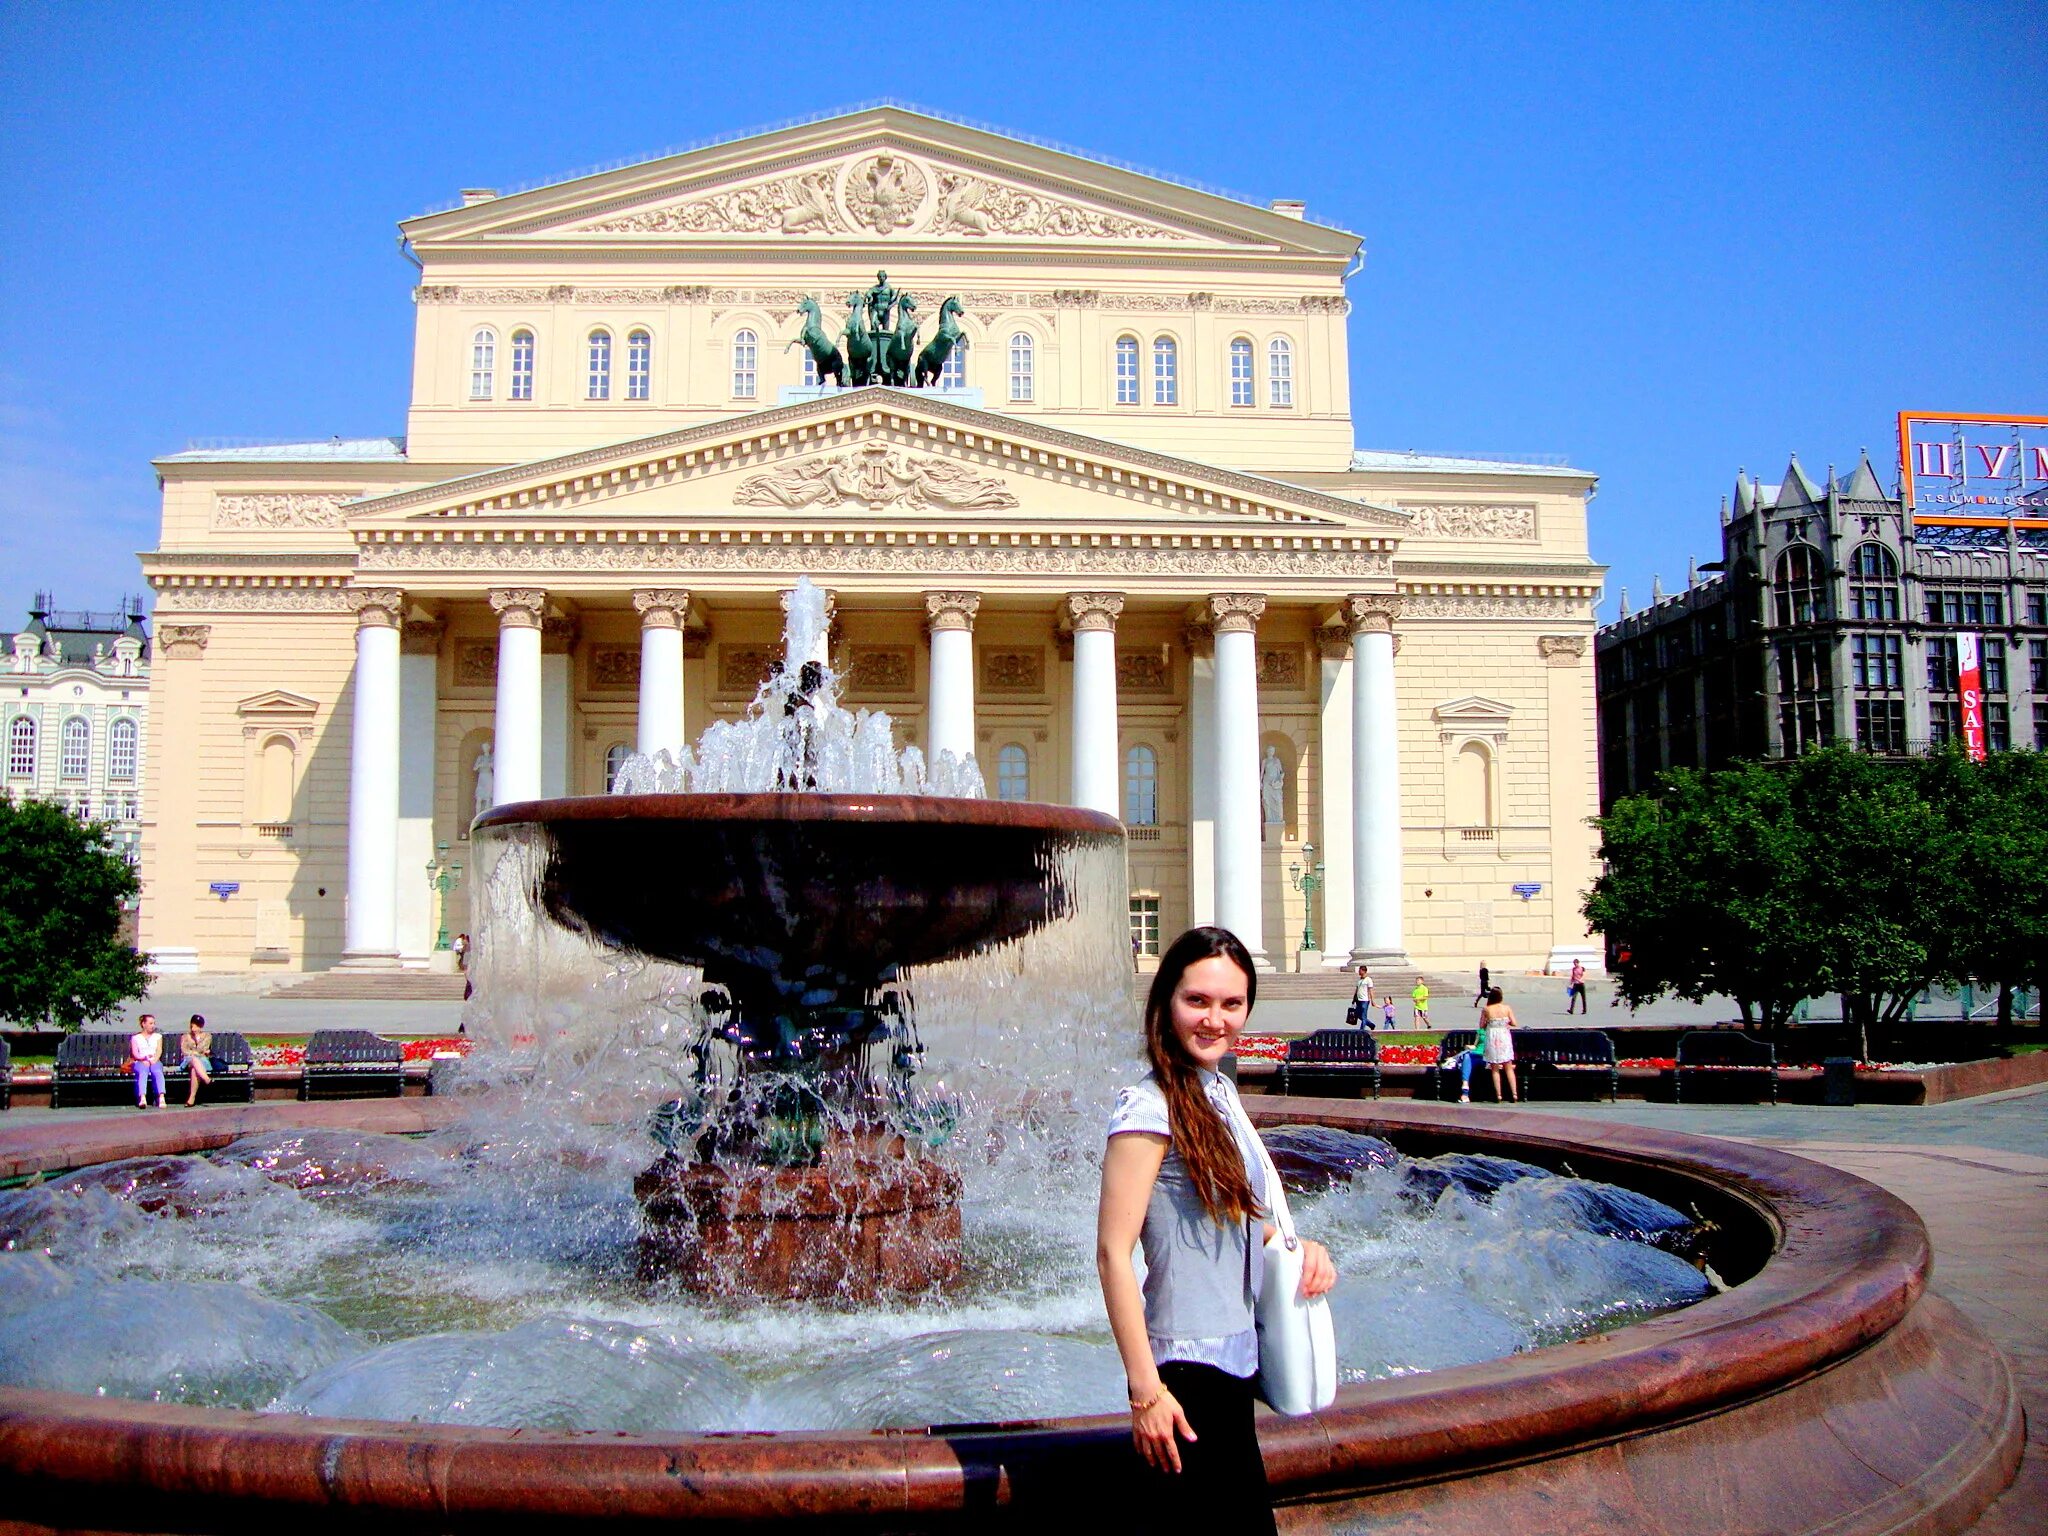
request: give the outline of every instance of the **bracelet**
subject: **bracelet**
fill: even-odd
[[[1135,1397],[1130,1398],[1130,1407],[1135,1412],[1145,1412],[1158,1405],[1168,1395],[1168,1390],[1163,1380],[1150,1398],[1142,1402],[1138,1401]]]

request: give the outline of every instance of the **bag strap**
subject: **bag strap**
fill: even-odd
[[[1268,1150],[1238,1098],[1233,1092],[1232,1101],[1235,1117],[1256,1150],[1264,1171],[1269,1212],[1287,1247],[1291,1250],[1298,1246],[1298,1238],[1281,1180]]]

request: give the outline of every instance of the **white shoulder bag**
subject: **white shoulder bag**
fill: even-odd
[[[1279,1413],[1299,1417],[1327,1407],[1333,1402],[1337,1384],[1337,1363],[1333,1326],[1326,1295],[1304,1300],[1300,1295],[1305,1258],[1276,1166],[1239,1104],[1238,1111],[1262,1162],[1275,1234],[1265,1242],[1263,1282],[1256,1310],[1259,1369],[1256,1389],[1261,1399]]]

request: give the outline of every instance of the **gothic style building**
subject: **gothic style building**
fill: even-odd
[[[1675,767],[1724,767],[1733,760],[1790,758],[1813,746],[1845,741],[1884,757],[1917,754],[1962,736],[1957,638],[1980,636],[1987,749],[2048,748],[2048,549],[2034,532],[2010,525],[1989,532],[1914,525],[1898,497],[1886,493],[1866,456],[1849,472],[1816,485],[1794,458],[1776,486],[1739,474],[1732,504],[1722,504],[1722,553],[1713,573],[1598,630],[1602,803],[1653,788],[1658,772]]]
[[[1560,467],[1355,450],[1346,292],[1362,243],[1284,201],[1263,208],[915,113],[884,107],[507,196],[484,191],[400,226],[420,270],[411,404],[404,437],[172,454],[162,460],[163,537],[144,565],[157,592],[160,728],[151,744],[143,939],[158,969],[430,965],[438,926],[426,869],[443,843],[459,861],[488,744],[498,800],[602,792],[627,749],[674,748],[746,707],[778,643],[781,595],[804,573],[829,590],[848,705],[888,709],[906,740],[975,752],[993,794],[1089,804],[1126,821],[1133,930],[1146,950],[1189,921],[1224,921],[1277,966],[1345,964],[1356,954],[1517,968],[1594,956],[1576,907],[1592,873],[1595,758],[1587,472]],[[807,295],[832,317],[883,268],[928,326],[955,295],[963,342],[928,389],[818,387],[797,336]],[[448,924],[466,926],[466,887],[455,887]]]

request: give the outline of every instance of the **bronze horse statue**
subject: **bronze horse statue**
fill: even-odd
[[[913,318],[916,308],[915,298],[905,293],[898,301],[895,332],[877,338],[880,359],[877,370],[881,383],[898,387],[906,387],[911,377],[916,356],[916,342],[919,325]]]
[[[937,333],[917,358],[915,387],[931,387],[940,379],[948,358],[964,335],[956,319],[964,307],[957,295],[944,300],[939,311]]]
[[[846,304],[849,312],[843,335],[846,344],[845,357],[849,371],[849,383],[858,388],[876,382],[876,349],[875,340],[865,326],[863,308],[865,296],[857,292],[849,295]]]
[[[812,357],[819,385],[829,380],[844,388],[847,383],[848,366],[843,355],[826,334],[823,328],[821,307],[816,299],[806,296],[800,302],[798,308],[805,320],[800,337],[789,346],[802,345]]]

